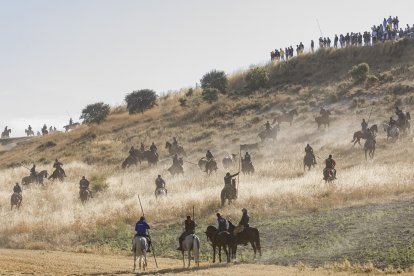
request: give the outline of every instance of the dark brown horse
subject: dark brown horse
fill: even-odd
[[[10,138],[11,129],[6,129],[8,130],[4,130],[1,134],[1,138],[3,139]]]
[[[272,124],[275,124],[275,122],[279,122],[277,123],[279,124],[283,122],[288,122],[292,127],[293,120],[295,115],[298,116],[298,113],[296,109],[294,109],[286,113],[285,113],[277,117],[273,120]]]
[[[229,206],[233,200],[236,200],[238,196],[237,188],[236,187],[236,180],[234,179],[232,179],[232,184],[224,187],[221,192],[221,205],[223,208],[227,199],[228,201]]]
[[[198,165],[201,170],[205,172],[209,175],[213,172],[216,172],[218,168],[217,166],[217,162],[213,159],[208,160],[204,157],[203,157],[198,161]]]
[[[159,154],[155,151],[148,150],[144,151],[139,151],[138,154],[139,162],[141,162],[141,160],[147,160],[148,164],[149,167],[153,166],[157,166],[158,160],[159,160],[158,155]]]
[[[179,145],[174,146],[173,144],[168,141],[167,140],[165,147],[169,152],[169,155],[172,156],[176,154],[179,155],[186,157],[187,156],[185,151],[183,147]]]
[[[256,258],[256,254],[258,250],[260,256],[262,256],[262,254],[260,242],[260,236],[259,232],[257,228],[250,227],[246,227],[243,231],[234,235],[234,231],[236,227],[229,221],[229,231],[233,238],[232,240],[233,244],[231,255],[234,259],[235,257],[236,259],[237,245],[245,245],[249,243],[250,243],[254,251],[254,258]]]
[[[211,242],[211,246],[213,247],[213,263],[215,263],[216,255],[216,248],[218,247],[219,262],[221,262],[221,248],[223,248],[227,258],[227,262],[230,262],[230,258],[232,247],[233,249],[232,242],[232,238],[230,233],[226,231],[220,232],[219,232],[217,228],[213,226],[208,226],[206,231],[205,233],[207,237],[207,240]]]
[[[84,204],[90,199],[91,195],[89,190],[87,189],[80,189],[79,193],[82,204]]]
[[[21,183],[22,181],[22,185],[27,185],[32,183],[43,184],[43,180],[48,177],[48,172],[45,170],[44,170],[40,172],[35,176],[30,175],[30,176],[23,177]]]
[[[13,206],[16,206],[17,209],[19,209],[21,205],[22,201],[22,195],[19,193],[13,193],[11,197],[11,210],[13,210]]]
[[[368,154],[371,160],[372,158],[373,160],[376,147],[376,142],[374,138],[371,138],[367,139],[364,145],[365,158],[367,161],[367,159]]]
[[[365,133],[361,131],[356,131],[353,136],[353,140],[350,142],[355,144],[352,145],[354,146],[358,143],[360,145],[361,145],[360,140],[363,139],[367,139],[367,133]],[[374,134],[376,134],[378,132],[378,128],[376,124],[374,124],[368,129]]]
[[[263,142],[267,139],[271,139],[273,141],[277,141],[277,134],[279,130],[280,132],[280,127],[281,126],[277,125],[275,126],[269,130],[265,130],[261,131],[258,135],[261,140],[261,142]]]
[[[254,172],[254,167],[252,163],[253,162],[250,162],[244,158],[242,158],[241,163],[241,167],[242,167],[241,169],[244,175],[245,174],[252,175]]]

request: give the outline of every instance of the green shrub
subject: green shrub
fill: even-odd
[[[80,118],[83,122],[85,124],[90,124],[95,123],[99,124],[105,120],[109,114],[110,112],[110,106],[102,102],[98,102],[98,103],[87,105],[82,111]]]
[[[218,98],[219,90],[214,88],[207,88],[203,90],[202,94],[201,94],[204,101],[206,101],[211,104],[213,102],[218,100]]]
[[[228,81],[224,71],[222,71],[212,70],[204,75],[200,81],[202,89],[204,90],[208,88],[212,88],[217,89],[220,93],[225,93],[226,89],[227,89]]]
[[[185,97],[191,97],[194,93],[194,92],[193,88],[189,88],[185,95],[187,96]]]
[[[366,63],[362,63],[355,66],[353,66],[349,73],[355,82],[361,82],[365,80],[366,79],[369,72],[369,65]]]
[[[185,107],[187,104],[187,99],[184,97],[180,97],[182,98],[178,98],[180,99],[178,100],[180,104],[180,106]]]
[[[157,95],[153,90],[148,89],[145,89],[141,90],[135,91],[129,94],[125,97],[125,101],[127,102],[127,108],[129,112],[129,114],[142,113],[146,110],[153,108],[156,105]]]
[[[252,91],[265,87],[269,79],[268,75],[264,67],[257,67],[249,70],[245,77],[246,87],[251,91]]]

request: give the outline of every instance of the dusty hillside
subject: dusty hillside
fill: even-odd
[[[387,43],[369,47],[324,50],[304,55],[282,64],[273,64],[265,66],[270,78],[268,86],[258,91],[250,92],[244,88],[243,73],[231,76],[228,92],[211,105],[202,101],[199,89],[187,98],[187,106],[181,107],[177,99],[184,96],[186,91],[174,93],[161,98],[157,107],[143,114],[130,116],[121,108],[115,108],[107,121],[99,126],[83,126],[68,134],[60,133],[21,142],[9,150],[1,152],[0,212],[3,222],[0,226],[0,245],[10,248],[76,250],[91,252],[99,250],[128,251],[135,221],[141,214],[136,195],[141,195],[147,218],[153,227],[155,242],[164,256],[177,257],[174,247],[181,230],[181,219],[195,207],[196,218],[200,223],[199,235],[203,236],[204,227],[215,222],[214,215],[218,210],[237,223],[242,206],[248,208],[252,218],[252,224],[261,230],[264,249],[263,262],[277,264],[294,264],[301,261],[309,265],[319,265],[328,262],[350,259],[354,262],[372,262],[382,268],[392,265],[406,268],[412,266],[414,225],[410,222],[414,212],[409,203],[414,195],[414,173],[412,169],[414,145],[410,134],[395,142],[387,140],[381,124],[393,114],[395,104],[410,112],[414,103],[414,53],[413,40],[403,40],[396,43]],[[240,144],[259,142],[257,135],[267,120],[271,120],[281,113],[281,107],[299,110],[291,126],[283,122],[277,142],[266,141],[252,155],[256,171],[253,176],[241,175],[239,198],[233,205],[220,208],[220,193],[225,172],[221,164],[217,173],[208,177],[194,165],[210,148],[219,161],[228,153],[238,153]],[[33,185],[24,189],[23,205],[19,211],[10,211],[9,202],[13,183],[29,173],[21,164],[38,163],[40,169],[51,169],[51,162],[57,157],[64,163],[69,178],[64,182],[46,182],[45,186]],[[131,145],[138,147],[141,141],[148,145],[153,141],[158,145],[161,161],[157,168],[150,168],[145,164],[123,171],[119,168]],[[352,134],[359,129],[362,118],[368,118],[372,110],[370,124],[377,124],[379,128],[375,158],[366,162],[361,146],[351,147]],[[185,176],[171,177],[166,170],[171,163],[164,148],[165,141],[175,135],[189,154],[184,165]],[[91,179],[91,185],[102,188],[84,207],[78,199],[78,181],[83,174]],[[352,67],[362,62],[368,63],[376,81],[356,84],[347,73]],[[333,186],[322,182],[323,160],[332,153],[338,164],[338,179]],[[304,172],[302,163],[305,143],[310,143],[318,156],[318,166],[309,172]],[[322,104],[333,112],[331,128],[318,130],[314,120]],[[162,174],[167,182],[168,197],[157,201],[154,196],[154,180],[157,174]],[[251,252],[244,248],[239,258],[244,261],[251,261]],[[212,251],[206,245],[202,252],[202,259],[209,260]],[[388,220],[387,228],[381,228],[374,220]],[[358,216],[364,217],[364,223],[359,223]],[[237,165],[229,171],[237,172]],[[409,232],[399,233],[400,228]],[[370,210],[372,204],[379,207]],[[368,233],[366,229],[378,229]]]

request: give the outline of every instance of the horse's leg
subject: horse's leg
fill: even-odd
[[[254,251],[254,258],[256,258],[256,251],[257,253],[256,247],[254,241],[252,241],[250,242],[252,247]]]
[[[213,263],[215,263],[216,251],[216,246],[213,246]]]
[[[134,257],[133,255],[134,262],[133,271],[137,270],[136,269],[136,249],[134,249]]]
[[[191,249],[189,249],[188,252],[188,268],[190,268],[191,256]]]
[[[183,266],[185,269],[185,261],[184,250],[182,250]]]
[[[228,252],[227,247],[228,246],[224,245],[223,249],[225,253],[227,258],[227,262],[229,263],[230,261],[229,250]]]
[[[220,264],[222,260],[221,259],[221,246],[218,246],[218,252],[219,258],[219,262]]]

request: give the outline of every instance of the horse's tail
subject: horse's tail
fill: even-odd
[[[357,133],[354,133],[353,137],[353,141],[352,139],[351,143],[355,142],[356,138],[357,139],[356,135],[357,137]]]
[[[258,230],[256,229],[255,241],[256,247],[259,252],[259,255],[262,256],[262,253],[260,241],[260,235]]]
[[[194,260],[198,267],[199,263],[199,256],[200,246],[200,242],[199,238],[195,235],[194,234],[193,243],[193,248]]]

